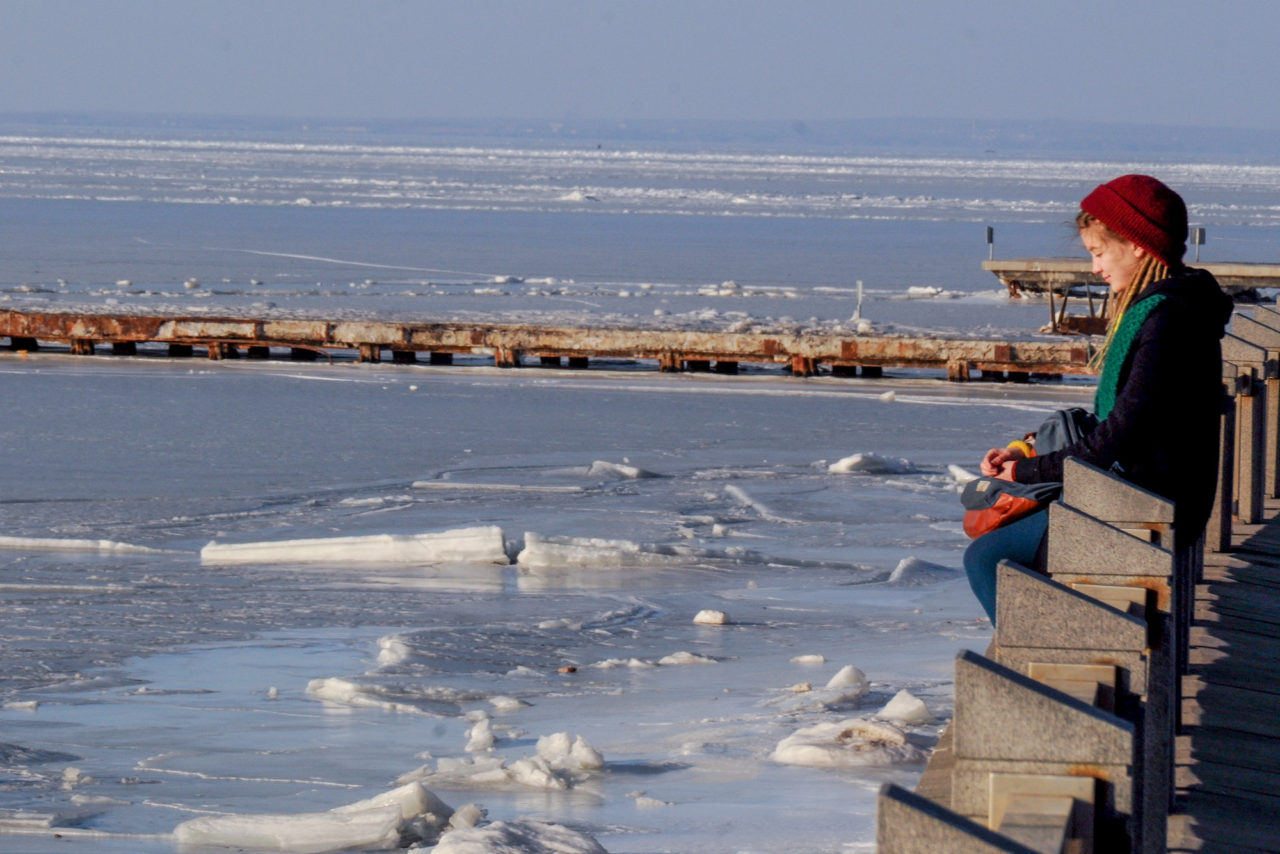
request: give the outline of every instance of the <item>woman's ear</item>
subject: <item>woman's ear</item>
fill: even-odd
[[[1135,258],[1140,260],[1146,257],[1150,254],[1146,249],[1134,243],[1130,243],[1130,248]]]

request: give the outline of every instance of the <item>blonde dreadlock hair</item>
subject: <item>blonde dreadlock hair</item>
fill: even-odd
[[[1170,266],[1149,252],[1141,261],[1130,282],[1120,294],[1113,299],[1108,295],[1111,304],[1108,311],[1109,315],[1106,334],[1103,342],[1090,359],[1089,366],[1091,370],[1099,370],[1104,362],[1124,314],[1132,304],[1150,284],[1170,277]],[[1076,216],[1076,225],[1078,230],[1082,231],[1095,223],[1101,224],[1108,238],[1119,241],[1125,240],[1091,214],[1083,210]]]

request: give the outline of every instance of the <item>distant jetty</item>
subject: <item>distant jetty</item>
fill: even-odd
[[[1108,288],[1105,282],[1092,272],[1092,262],[1086,259],[1047,257],[1010,258],[982,261],[982,269],[992,272],[1016,299],[1026,293],[1046,294],[1049,298],[1049,322],[1046,331],[1068,334],[1100,334],[1105,331]],[[1246,263],[1242,262],[1204,263],[1194,262],[1190,265],[1212,273],[1223,290],[1240,302],[1256,302],[1260,300],[1259,289],[1280,288],[1280,264]],[[1087,314],[1067,314],[1067,306],[1072,297],[1084,299]]]
[[[1009,290],[1010,295],[1017,296],[1024,292],[1055,292],[1059,294],[1097,288],[1104,294],[1106,286],[1101,278],[1092,273],[1092,264],[1088,259],[1045,257],[995,259],[982,262],[982,269],[992,272]],[[1241,262],[1211,263],[1192,262],[1191,266],[1206,270],[1214,275],[1224,291],[1238,298],[1256,299],[1258,290],[1265,288],[1280,288],[1280,264],[1245,263]]]
[[[387,353],[394,363],[414,364],[424,355],[430,365],[453,365],[455,356],[489,359],[498,367],[513,368],[528,364],[550,367],[587,368],[592,360],[630,360],[653,363],[662,371],[705,371],[736,375],[742,362],[778,367],[795,376],[808,377],[826,371],[835,376],[880,377],[886,367],[943,371],[948,380],[1001,379],[1016,381],[1088,373],[1089,346],[1086,340],[1032,338],[1013,340],[814,331],[736,331],[568,326],[450,321],[434,322],[270,318],[245,316],[193,316],[8,310],[0,312],[0,339],[7,338],[10,351],[30,352],[59,347],[84,356],[106,351],[116,355],[158,355],[181,359],[202,353],[211,359],[239,358],[312,360],[337,354],[363,362],[380,362]]]

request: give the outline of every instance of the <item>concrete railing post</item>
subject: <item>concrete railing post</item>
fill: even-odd
[[[1205,534],[1206,548],[1213,553],[1224,553],[1230,551],[1232,546],[1236,465],[1235,460],[1237,414],[1236,409],[1235,389],[1237,382],[1234,366],[1223,365],[1222,412],[1220,420],[1218,477],[1214,501]]]
[[[1006,560],[998,567],[996,637],[992,648],[999,663],[1094,704],[1135,725],[1135,742],[1133,851],[1159,853],[1165,844],[1172,778],[1167,714],[1163,714],[1164,697],[1151,698],[1151,637],[1144,615],[1151,599],[1146,589],[1082,584],[1073,589]]]
[[[1265,494],[1273,498],[1280,497],[1280,465],[1276,464],[1280,456],[1280,315],[1271,310],[1255,310],[1253,317],[1240,313],[1235,314],[1232,324],[1232,331],[1234,335],[1263,349],[1265,353],[1265,365],[1262,379],[1265,386],[1265,435],[1264,452],[1266,461],[1264,482]]]
[[[1236,387],[1236,517],[1245,524],[1258,524],[1262,521],[1267,469],[1266,387],[1265,382],[1268,372],[1274,372],[1274,361],[1269,368],[1265,349],[1233,335],[1225,335],[1222,347],[1224,363],[1236,365],[1238,380]]]

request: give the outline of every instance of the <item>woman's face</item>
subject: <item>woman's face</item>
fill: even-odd
[[[1133,243],[1110,233],[1101,222],[1094,221],[1080,231],[1082,242],[1092,258],[1092,272],[1099,275],[1108,285],[1113,294],[1120,294],[1129,284],[1147,252]]]

